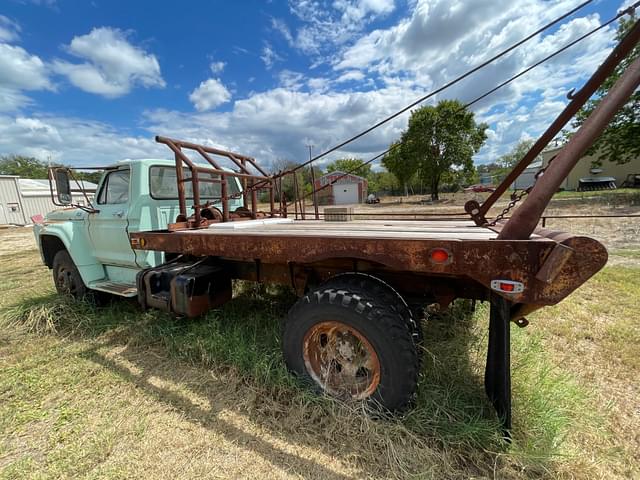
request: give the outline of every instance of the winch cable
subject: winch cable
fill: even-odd
[[[594,1],[592,0],[587,0],[581,4],[532,33],[494,56],[469,70],[442,86],[421,97],[413,102],[357,134],[299,165],[293,168],[280,173],[275,176],[281,176],[285,174],[297,171],[354,141],[360,138],[392,120],[419,104],[445,90],[487,66],[516,49],[536,36],[580,10]]]
[[[640,0],[631,5],[631,6],[619,12],[609,20],[581,36],[528,67],[491,89],[467,103],[457,111],[454,114],[462,111],[511,83],[517,79],[563,52],[592,35],[605,28],[626,14],[631,14],[634,10],[640,6]],[[354,168],[337,177],[327,184],[315,189],[316,193],[327,188],[346,176],[354,174],[364,167],[379,159],[401,145],[401,141],[392,145],[386,150],[378,154]],[[298,201],[306,199],[313,194],[313,191],[301,197]],[[439,214],[442,215],[468,215],[467,211],[462,213]],[[291,202],[287,205],[291,205],[295,202]],[[290,170],[290,173],[296,170]]]

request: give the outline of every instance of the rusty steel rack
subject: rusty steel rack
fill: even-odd
[[[276,178],[270,175],[251,157],[237,153],[180,140],[160,136],[156,136],[156,142],[167,145],[173,152],[175,156],[180,214],[172,228],[199,228],[216,221],[227,221],[239,218],[257,218],[264,215],[258,212],[258,190],[269,190],[270,208],[270,216],[276,215],[283,208],[275,209],[275,191],[277,187]],[[221,187],[221,200],[222,211],[212,205],[212,202],[201,203],[199,183],[219,183]],[[229,194],[228,177],[240,179],[245,208],[230,212],[229,201],[234,196]],[[193,216],[188,212],[185,182],[191,182],[193,195]],[[222,157],[231,161],[239,171],[234,171],[223,167],[214,157]],[[196,152],[209,166],[208,167],[197,164],[184,151]],[[184,166],[191,172],[189,177],[184,176]],[[245,207],[249,204],[250,208]]]

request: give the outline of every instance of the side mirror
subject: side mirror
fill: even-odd
[[[72,202],[72,197],[68,169],[64,168],[56,168],[53,172],[56,190],[57,198],[58,202],[62,205],[70,205]]]

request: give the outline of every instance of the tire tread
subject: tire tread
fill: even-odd
[[[347,309],[363,317],[379,331],[388,335],[394,350],[401,359],[403,374],[395,379],[394,392],[390,392],[388,402],[382,402],[382,406],[390,410],[401,410],[407,407],[414,399],[420,367],[420,360],[414,330],[415,326],[408,320],[411,316],[407,307],[408,316],[395,302],[388,301],[393,297],[387,293],[382,293],[383,288],[370,288],[371,282],[366,281],[362,282],[337,278],[335,282],[331,280],[299,299],[291,309],[282,327],[283,348],[285,336],[290,329],[296,328],[297,319],[307,309],[330,305]],[[290,369],[293,362],[288,359],[285,350],[285,359]]]

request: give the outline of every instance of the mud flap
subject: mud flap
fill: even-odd
[[[510,432],[512,424],[511,391],[510,350],[510,326],[511,306],[509,301],[493,293],[491,299],[488,348],[485,375],[485,391],[492,403],[501,422],[506,440],[510,438]]]

